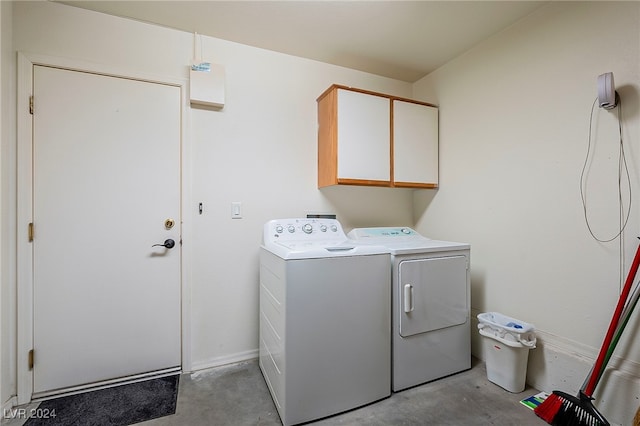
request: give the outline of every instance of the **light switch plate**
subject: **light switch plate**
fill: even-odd
[[[242,217],[242,203],[240,202],[232,202],[231,205],[231,218],[234,219],[241,219]]]

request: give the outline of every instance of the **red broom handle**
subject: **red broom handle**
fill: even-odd
[[[607,332],[592,372],[584,392],[589,397],[591,397],[595,389],[599,375],[599,371],[602,367],[605,357],[611,342],[629,294],[640,264],[640,245],[639,245],[629,272],[623,289],[620,295],[618,303]]]

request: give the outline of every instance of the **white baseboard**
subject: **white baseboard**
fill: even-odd
[[[7,413],[17,405],[17,398],[16,396],[12,396],[6,401],[2,404],[2,413]],[[6,416],[2,415],[1,417],[0,415],[0,420],[4,419]]]
[[[537,347],[530,351],[527,370],[527,383],[538,390],[550,392],[556,389],[576,396],[597,358],[598,348],[590,347],[571,340],[536,329]],[[613,355],[605,372],[594,393],[594,405],[612,425],[633,425],[633,418],[640,404],[640,363]],[[472,328],[472,354],[482,360],[486,360],[483,351],[481,337],[477,331],[477,313],[473,315]]]
[[[251,350],[232,354],[220,357],[216,357],[200,361],[196,361],[192,363],[192,371],[195,371],[218,367],[225,365],[249,360],[258,358],[259,354],[258,348],[254,350]]]
[[[3,410],[12,408],[17,405],[17,400],[16,396],[13,396],[3,403],[2,408]]]

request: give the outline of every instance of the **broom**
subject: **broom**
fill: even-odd
[[[559,426],[571,425],[582,426],[609,426],[608,422],[592,403],[594,391],[610,345],[615,333],[632,285],[640,265],[640,245],[637,250],[623,289],[620,296],[606,335],[597,358],[588,379],[576,397],[560,391],[555,391],[541,404],[534,410],[535,414],[544,420],[549,424]]]
[[[629,321],[636,306],[640,298],[640,283],[638,283],[626,306],[616,330],[615,337],[610,345],[604,360],[603,366],[600,370],[596,380],[596,386],[603,374],[607,364],[613,353],[617,345],[626,326]]]
[[[617,326],[614,337],[606,353],[602,366],[598,372],[595,372],[593,367],[585,380],[581,389],[585,389],[589,381],[592,374],[597,374],[595,381],[595,387],[596,387],[604,373],[609,361],[613,354],[626,326],[630,319],[637,304],[640,299],[640,283],[638,283],[633,293],[630,297],[625,307],[620,320]]]

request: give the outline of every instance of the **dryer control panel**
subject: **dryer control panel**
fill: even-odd
[[[390,239],[406,237],[417,237],[424,238],[413,229],[406,227],[375,227],[371,228],[358,228],[353,230],[349,233],[349,237],[357,240],[371,238],[390,238]]]

